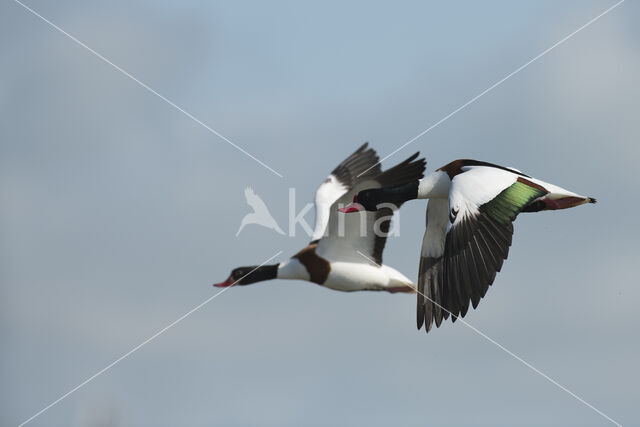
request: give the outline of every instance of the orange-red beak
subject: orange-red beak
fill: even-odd
[[[584,198],[582,197],[577,197],[569,196],[556,199],[550,199],[546,198],[542,200],[546,205],[548,209],[553,210],[564,209],[573,207],[587,203],[596,203],[596,199],[589,197]]]
[[[223,282],[215,284],[212,286],[223,288],[231,286],[235,283],[232,279],[231,275],[229,278],[228,278]]]
[[[343,208],[339,208],[338,211],[344,213],[359,212],[363,210],[363,206],[357,203],[357,195],[354,195],[353,202]]]

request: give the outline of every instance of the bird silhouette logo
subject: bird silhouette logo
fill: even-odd
[[[245,215],[236,234],[236,238],[247,224],[256,224],[271,229],[282,235],[285,234],[272,216],[263,200],[255,193],[251,187],[247,187],[244,192],[247,203],[254,211]]]

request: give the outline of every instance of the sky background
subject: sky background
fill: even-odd
[[[210,285],[225,279],[233,267],[259,264],[282,249],[282,261],[309,241],[300,227],[293,238],[251,225],[235,238],[241,219],[249,210],[242,191],[249,185],[264,199],[282,228],[287,228],[288,188],[296,188],[299,208],[312,200],[316,187],[338,163],[366,140],[384,156],[612,5],[614,1],[360,2],[177,2],[27,1],[34,9],[284,175],[281,179],[11,1],[0,0],[0,371],[0,425],[15,426],[219,290]],[[415,329],[415,296],[380,293],[340,293],[304,282],[274,281],[228,291],[30,423],[34,426],[377,425],[607,425],[606,420],[462,324],[448,322],[428,335]],[[638,259],[638,167],[640,158],[640,2],[629,0],[388,160],[389,167],[418,150],[427,158],[429,172],[461,156],[515,167],[533,176],[598,199],[600,203],[558,212],[520,215],[509,259],[478,309],[464,319],[622,424],[639,425],[640,369]],[[426,201],[405,204],[400,215],[400,236],[389,240],[383,261],[416,280]]]

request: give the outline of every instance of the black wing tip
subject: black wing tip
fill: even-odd
[[[427,316],[425,316],[423,312],[422,315],[418,314],[417,330],[421,330],[423,325],[425,333],[429,333],[432,329],[432,328],[435,323],[433,319],[429,320]],[[438,327],[439,325],[435,326]]]
[[[593,203],[593,204],[597,203],[597,199],[592,197],[588,197],[587,200],[588,198],[588,203]]]
[[[417,159],[420,154],[420,152],[418,151],[406,159],[403,163],[412,163],[418,165],[422,165],[424,170],[424,168],[426,168],[427,161],[425,157]]]
[[[368,178],[371,176],[376,176],[381,173],[378,154],[373,148],[369,147],[369,143],[365,142],[354,152],[337,166],[331,173],[338,181],[350,189],[364,174],[364,178]]]
[[[368,148],[369,144],[368,140],[367,142],[366,140],[356,151],[355,153],[358,153],[363,151]]]
[[[418,151],[406,159],[403,163],[408,163],[412,161],[418,157],[420,153],[419,151]],[[423,159],[422,159],[420,160],[425,160]]]
[[[424,171],[426,167],[427,162],[425,158],[421,158],[417,159],[421,152],[418,151],[400,163],[394,166],[386,171],[387,172],[393,169],[403,169],[408,172],[410,168],[417,168],[415,169],[411,169],[412,171],[411,175],[417,179],[422,179],[424,176]],[[420,173],[417,173],[419,169],[421,169]]]
[[[408,182],[421,179],[424,177],[424,172],[426,168],[426,158],[416,159],[419,156],[419,152],[417,152],[401,162],[386,170],[377,178],[379,183],[384,187],[391,187],[405,184]]]

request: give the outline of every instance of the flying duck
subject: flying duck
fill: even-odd
[[[465,316],[471,303],[474,310],[486,293],[507,256],[512,241],[513,221],[520,212],[534,212],[569,208],[587,203],[596,203],[595,199],[576,194],[559,187],[531,177],[515,169],[475,160],[461,159],[449,163],[423,179],[409,182],[392,188],[366,189],[354,196],[353,203],[339,210],[343,212],[375,211],[381,203],[401,204],[411,199],[430,199],[426,211],[426,228],[423,240],[419,267],[417,307],[417,325],[419,330],[423,324],[427,333],[435,322],[436,328],[451,315],[452,321]]]
[[[274,265],[241,267],[234,269],[225,281],[213,286],[226,287],[234,285],[245,285],[272,279],[293,279],[310,281],[338,291],[358,291],[365,290],[415,293],[415,286],[410,279],[391,267],[382,264],[382,255],[394,210],[387,208],[346,217],[337,213],[338,208],[349,203],[357,192],[366,188],[396,187],[422,179],[426,163],[424,159],[417,159],[418,152],[401,163],[385,171],[381,170],[377,153],[366,143],[337,166],[318,188],[315,195],[316,220],[311,243],[286,261]]]

